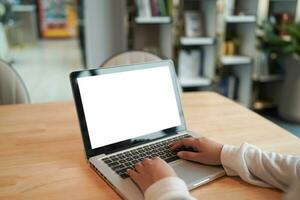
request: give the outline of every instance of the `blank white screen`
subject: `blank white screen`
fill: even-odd
[[[175,93],[173,87],[171,75],[168,66],[130,71],[87,77],[78,78],[78,83],[86,121],[92,148],[96,148],[129,139],[181,125],[180,117],[177,105]]]

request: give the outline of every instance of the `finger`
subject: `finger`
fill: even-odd
[[[197,139],[193,138],[185,138],[181,140],[176,142],[177,143],[173,143],[173,145],[171,147],[172,151],[173,150],[177,149],[183,146],[186,146],[195,147],[196,149],[197,145]]]
[[[139,162],[135,164],[135,167],[136,171],[140,173],[142,170],[143,166],[141,162]]]
[[[142,162],[143,165],[145,166],[150,164],[151,163],[151,159],[147,158],[145,158]]]
[[[176,143],[178,142],[172,142],[167,145],[170,147],[171,147]]]
[[[197,152],[198,153],[186,151],[181,151],[177,153],[177,156],[181,158],[182,159],[193,161],[199,162],[199,157],[201,157],[201,153]]]
[[[139,175],[136,171],[131,169],[127,169],[127,173],[134,182],[138,183],[139,181],[138,182],[139,178]]]

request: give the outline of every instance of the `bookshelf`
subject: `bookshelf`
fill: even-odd
[[[218,67],[219,71],[218,75],[220,80],[221,86],[220,91],[230,91],[234,88],[236,95],[234,96],[224,93],[223,95],[230,97],[245,106],[251,107],[252,101],[252,73],[256,52],[256,38],[255,34],[257,19],[256,15],[257,13],[258,0],[247,1],[239,0],[217,0],[218,12],[218,27],[220,27],[218,34],[218,55],[217,57],[219,66]],[[225,79],[236,79],[235,83],[230,85],[228,80],[227,89],[223,89],[227,86],[223,84]]]
[[[177,67],[178,77],[183,89],[190,88],[198,89],[210,87],[214,82],[216,66],[216,0],[203,1],[183,0],[176,1],[168,0],[153,1],[151,0],[136,0],[134,3],[128,1],[129,19],[134,19],[129,22],[129,34],[130,38],[128,42],[129,49],[142,50],[154,53],[164,58],[170,58],[174,60]],[[189,35],[185,33],[186,25],[184,20],[186,12],[203,13],[199,17],[201,22],[205,27],[200,35]],[[153,16],[157,8],[159,11],[159,16]],[[153,7],[153,2],[158,2],[157,7]]]
[[[128,19],[129,23],[128,24],[128,49],[141,50],[150,52],[155,54],[163,58],[173,58],[173,42],[172,29],[173,25],[172,14],[174,5],[171,0],[158,1],[142,0],[131,1],[127,0]]]
[[[183,88],[189,89],[193,88],[197,90],[203,88],[207,89],[212,88],[215,83],[216,70],[217,34],[217,30],[216,17],[217,13],[216,6],[216,0],[195,1],[189,0],[182,0],[180,6],[180,10],[179,12],[181,17],[180,24],[180,33],[176,40],[179,41],[176,54],[178,55],[178,73],[179,79]],[[197,62],[199,66],[195,66],[198,70],[194,76],[184,72],[180,73],[184,69],[189,69],[184,65],[189,65],[187,60],[193,59],[193,57],[185,59],[180,56],[182,52],[199,52],[200,58],[199,60],[195,59],[194,63]],[[196,29],[196,31],[198,27],[193,27],[195,22],[200,25],[198,31],[193,32],[190,30]],[[197,18],[197,20],[193,21],[193,18]]]
[[[300,5],[297,0],[253,0],[249,1],[239,0],[203,0],[199,1],[191,0],[179,0],[177,1],[165,0],[163,5],[158,5],[158,9],[164,8],[166,9],[157,16],[151,16],[151,2],[156,2],[158,1],[147,0],[127,1],[130,6],[129,12],[128,35],[128,49],[141,50],[152,52],[164,58],[169,58],[174,60],[180,83],[183,89],[208,90],[215,90],[250,108],[257,109],[269,108],[277,104],[275,99],[274,101],[269,96],[278,96],[271,88],[273,87],[277,90],[283,78],[283,74],[267,74],[260,60],[261,52],[257,50],[257,37],[258,27],[274,13],[288,12],[296,18],[300,20],[300,14],[296,11],[300,9]],[[188,15],[198,18],[201,29],[198,34],[190,35],[187,30],[188,24],[193,24],[186,21]],[[139,3],[149,1],[147,14],[142,14],[139,10]],[[260,93],[268,93],[267,98],[262,97]],[[182,60],[192,60],[196,59],[192,62],[187,62]],[[181,72],[186,68],[188,72]],[[195,67],[189,67],[194,63]],[[222,93],[226,91],[231,94]]]

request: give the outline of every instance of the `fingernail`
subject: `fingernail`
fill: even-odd
[[[178,152],[177,155],[178,156],[182,156],[183,153],[182,152]]]

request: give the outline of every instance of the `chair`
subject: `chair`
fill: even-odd
[[[141,63],[153,61],[157,61],[161,60],[161,58],[153,54],[147,52],[139,51],[127,51],[113,56],[105,61],[101,66],[102,67],[115,66],[120,65],[124,65]]]
[[[5,62],[1,60],[0,61],[0,104],[12,104],[25,103],[29,103],[30,101],[28,93],[26,88],[21,78],[18,74],[10,65]]]

